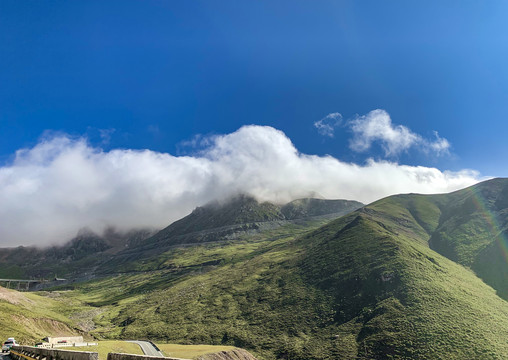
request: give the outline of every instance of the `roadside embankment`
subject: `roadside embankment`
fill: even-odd
[[[231,350],[208,354],[203,355],[198,357],[197,360],[258,360],[254,356],[247,351],[243,349],[236,348]]]
[[[188,359],[184,359],[169,357],[159,357],[144,355],[134,355],[130,354],[114,353],[109,353],[107,359],[108,360],[190,360]]]

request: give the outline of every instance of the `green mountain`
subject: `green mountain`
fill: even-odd
[[[459,191],[448,194],[427,196],[419,195],[398,195],[380,201],[369,206],[370,209],[384,211],[388,209],[401,221],[405,221],[413,224],[413,231],[419,234],[422,243],[444,256],[471,269],[488,284],[498,291],[498,295],[508,300],[508,268],[507,264],[508,246],[508,179],[493,179]]]
[[[91,334],[100,338],[147,338],[161,342],[222,344],[245,348],[261,359],[505,359],[508,352],[508,309],[505,284],[508,265],[504,257],[508,207],[508,179],[494,179],[454,193],[435,195],[398,195],[383,199],[336,219],[322,215],[328,203],[317,200],[300,200],[285,206],[261,204],[244,197],[228,203],[206,206],[128,250],[120,251],[105,264],[102,277],[62,287],[50,293],[58,296],[64,316],[85,316]]]
[[[507,180],[495,179],[455,193],[440,195],[398,195],[381,200],[335,220],[319,218],[304,222],[288,222],[278,227],[245,234],[231,242],[204,242],[189,246],[178,246],[129,262],[123,274],[73,286],[72,290],[62,293],[63,297],[73,301],[77,299],[102,311],[94,319],[94,336],[117,338],[147,338],[170,342],[223,344],[246,348],[262,359],[502,359],[508,354],[508,303],[474,273],[476,265],[501,237],[474,236],[491,230],[492,217],[497,216],[497,225],[502,229]],[[488,259],[483,264],[506,270],[507,264]],[[448,245],[449,253],[436,245],[437,236]],[[483,206],[479,206],[474,198],[483,196]],[[274,207],[270,207],[269,214],[279,217]],[[469,231],[470,237],[454,237]],[[220,216],[220,206],[213,211]],[[467,257],[471,261],[459,263]],[[484,211],[491,211],[489,218]]]

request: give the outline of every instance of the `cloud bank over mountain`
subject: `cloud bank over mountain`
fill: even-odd
[[[408,192],[431,193],[452,191],[476,183],[480,175],[472,171],[449,172],[427,167],[399,165],[395,162],[370,160],[364,165],[343,162],[330,156],[318,156],[299,153],[289,138],[282,132],[271,127],[250,125],[243,127],[233,133],[208,139],[209,146],[194,156],[178,156],[146,150],[132,150],[120,149],[105,151],[92,146],[83,138],[73,138],[61,134],[44,139],[32,148],[19,150],[10,164],[0,168],[0,246],[31,245],[45,245],[71,239],[82,226],[98,231],[109,225],[125,230],[135,227],[163,227],[189,213],[193,208],[215,199],[225,198],[238,193],[249,193],[261,200],[284,202],[318,193],[325,198],[340,198],[357,200],[367,203],[391,194]]]

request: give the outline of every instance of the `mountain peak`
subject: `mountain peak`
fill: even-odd
[[[260,202],[250,195],[239,194],[223,201],[214,201],[197,208],[189,215],[173,223],[152,237],[151,242],[169,241],[178,243],[174,238],[187,234],[229,227],[236,227],[245,230],[256,229],[258,223],[274,222],[301,219],[316,216],[335,214],[341,215],[359,208],[364,205],[358,201],[340,200],[329,200],[309,198],[299,199],[283,205],[278,205],[268,202]]]

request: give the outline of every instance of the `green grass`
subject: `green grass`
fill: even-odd
[[[199,356],[216,352],[233,350],[235,348],[232,346],[227,346],[205,345],[191,345],[169,344],[164,344],[156,343],[157,347],[163,352],[166,357],[174,357],[186,359],[193,359]]]
[[[111,340],[109,341],[99,341],[97,345],[88,346],[84,347],[76,347],[62,348],[63,350],[80,351],[84,351],[97,352],[99,355],[99,360],[107,360],[108,353],[120,353],[131,354],[144,355],[139,345],[131,343],[124,341]]]
[[[493,179],[453,193],[440,195],[400,195],[387,198],[370,205],[369,209],[381,212],[379,219],[384,225],[405,222],[404,226],[416,235],[421,244],[430,246],[433,250],[454,261],[471,269],[488,284],[496,289],[500,296],[508,301],[508,265],[506,259],[508,244],[508,179]]]
[[[33,293],[22,293],[0,287],[0,339],[5,339],[9,337],[15,337],[19,343],[33,344],[46,336],[53,336],[77,334],[73,321],[60,312],[60,303],[56,300]]]
[[[508,324],[508,305],[496,295],[495,291],[476,277],[474,273],[434,252],[419,241],[413,241],[415,234],[409,234],[404,222],[397,225],[389,221],[390,226],[378,222],[380,213],[373,216],[361,214],[337,221],[319,231],[325,233],[328,228],[336,231],[332,238],[315,233],[303,240],[308,244],[308,252],[304,265],[308,280],[332,296],[337,304],[335,319],[342,334],[347,329],[351,336],[338,339],[343,349],[347,349],[358,356],[377,358],[382,357],[431,359],[438,358],[462,359],[467,358],[503,359],[508,350]],[[383,282],[382,275],[391,275],[391,280]]]

